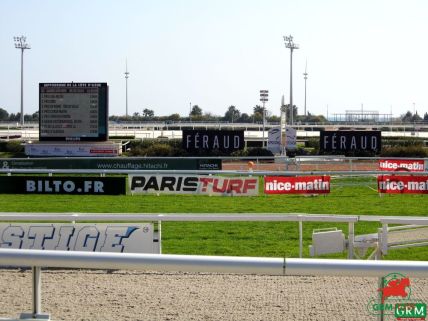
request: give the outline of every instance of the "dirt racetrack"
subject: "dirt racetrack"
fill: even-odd
[[[262,320],[270,321],[279,320],[376,320],[376,316],[369,315],[366,308],[370,298],[377,297],[377,278],[295,277],[178,273],[168,273],[116,271],[112,274],[97,270],[44,270],[42,276],[42,307],[45,312],[49,312],[53,320],[87,321],[140,320]],[[0,318],[15,317],[21,312],[31,310],[31,271],[10,270],[0,270]],[[428,303],[428,279],[411,279],[412,297]],[[385,320],[396,320],[393,316]]]

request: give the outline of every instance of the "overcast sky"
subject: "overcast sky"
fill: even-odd
[[[75,0],[71,1],[45,0],[0,0],[0,107],[15,113],[20,111],[20,51],[14,48],[13,36],[25,35],[32,48],[24,53],[24,113],[32,113],[38,110],[38,82],[107,82],[110,87],[110,115],[125,115],[125,61],[128,60],[129,82],[129,113],[140,112],[146,108],[153,109],[156,116],[177,113],[183,116],[189,114],[189,104],[200,106],[203,111],[223,116],[228,106],[235,105],[241,112],[252,113],[252,108],[259,103],[259,89],[269,89],[268,110],[278,115],[282,94],[289,101],[289,74],[290,52],[284,45],[283,36],[292,34],[300,48],[293,55],[294,102],[303,114],[304,94],[303,74],[307,60],[307,110],[313,114],[325,114],[343,113],[347,110],[373,110],[396,115],[415,108],[421,116],[428,111],[428,1],[424,0],[355,0],[322,0],[210,0]]]

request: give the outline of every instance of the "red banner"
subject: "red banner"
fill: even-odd
[[[315,176],[293,177],[267,176],[264,180],[264,193],[267,194],[325,194],[330,193],[330,176]]]
[[[403,176],[385,175],[381,175],[377,177],[378,185],[378,193],[404,194],[428,194],[428,176]]]
[[[423,159],[408,160],[392,159],[381,159],[383,160],[379,160],[379,170],[382,171],[400,171],[419,172],[423,172],[425,163]]]

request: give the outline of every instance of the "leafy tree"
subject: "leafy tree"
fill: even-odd
[[[246,113],[242,113],[239,119],[238,118],[238,122],[245,123],[250,123],[252,120],[250,116]]]
[[[194,105],[190,113],[190,119],[197,120],[201,120],[202,118],[202,110],[198,105]]]
[[[240,112],[235,106],[231,105],[226,112],[224,118],[224,120],[232,122],[236,121],[240,118],[241,114]]]
[[[9,114],[5,109],[1,108],[0,109],[0,120],[4,120],[5,121],[9,119]]]
[[[150,109],[145,108],[143,111],[143,118],[150,119],[154,117],[154,111]]]
[[[286,114],[286,118],[288,123],[291,123],[291,111],[290,104],[289,104],[282,106],[282,110],[285,110]],[[296,121],[297,117],[297,115],[298,109],[296,105],[293,105],[293,121]]]
[[[427,111],[424,115],[424,119],[423,117],[424,122],[428,122],[428,114]]]

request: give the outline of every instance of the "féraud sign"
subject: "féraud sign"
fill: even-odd
[[[201,150],[210,151],[215,150],[219,150],[223,152],[231,152],[243,149],[245,147],[244,138],[244,130],[183,130],[182,141],[182,148],[188,151],[192,151],[193,152]]]
[[[148,194],[152,193],[161,194],[195,194],[221,196],[249,196],[258,195],[258,178],[254,177],[225,177],[213,176],[191,175],[129,175],[128,181],[131,194]]]
[[[320,150],[330,152],[338,152],[361,151],[370,151],[381,152],[381,131],[320,131]]]

